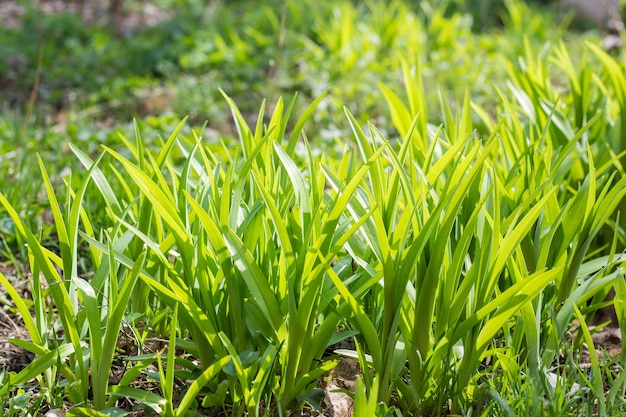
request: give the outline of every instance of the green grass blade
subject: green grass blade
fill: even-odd
[[[49,368],[56,366],[59,360],[63,361],[70,355],[74,353],[74,346],[70,343],[66,343],[35,359],[16,375],[11,378],[11,383],[14,385],[21,385],[32,379],[37,377]],[[6,395],[11,387],[9,384],[0,387],[0,396]]]

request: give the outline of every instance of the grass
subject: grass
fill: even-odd
[[[531,4],[505,1],[499,17],[468,13],[459,3],[307,2],[307,13],[293,1],[252,8],[248,2],[189,4],[191,10],[121,40],[105,27],[91,27],[73,15],[40,17],[27,10],[24,25],[35,25],[33,31],[4,30],[6,56],[28,56],[0,119],[3,182],[0,186],[0,280],[5,310],[21,321],[30,338],[9,340],[36,358],[21,370],[0,372],[1,417],[69,406],[68,415],[122,415],[131,411],[170,416],[196,415],[281,416],[324,411],[323,381],[340,361],[355,360],[360,370],[353,394],[355,415],[616,415],[625,412],[623,356],[596,355],[591,321],[612,288],[618,323],[623,333],[625,154],[623,53],[606,54],[594,33],[569,33],[551,8],[538,15]],[[166,102],[156,116],[135,97],[159,90]],[[71,50],[76,62],[64,65],[56,60]],[[488,29],[477,31],[476,22],[492,22]],[[56,108],[57,123],[45,119]],[[2,77],[10,77],[10,68],[0,67]],[[28,276],[28,293],[19,287]],[[129,113],[141,117],[128,125]],[[24,43],[33,50],[11,49]]]

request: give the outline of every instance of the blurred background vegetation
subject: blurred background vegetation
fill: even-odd
[[[3,110],[14,110],[21,114],[31,103],[32,93],[36,89],[36,114],[46,126],[83,120],[102,122],[109,126],[136,116],[190,115],[196,123],[222,124],[224,105],[217,90],[221,87],[241,103],[255,109],[261,99],[293,94],[296,90],[304,96],[303,104],[328,87],[365,119],[377,118],[375,103],[361,102],[376,86],[368,86],[368,79],[393,79],[398,77],[397,54],[417,55],[425,70],[439,88],[455,96],[469,87],[473,92],[491,94],[489,84],[500,79],[501,63],[491,59],[498,53],[510,56],[523,55],[523,36],[541,44],[554,39],[570,26],[570,18],[553,5],[534,2],[484,0],[408,1],[375,2],[367,1],[226,1],[174,0],[48,1],[20,0],[2,3],[4,20],[0,34],[0,90],[5,98]],[[503,20],[513,21],[506,30],[520,33],[497,34]],[[523,8],[537,10],[529,22]]]

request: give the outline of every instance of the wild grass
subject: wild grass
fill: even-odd
[[[0,270],[0,281],[30,338],[10,340],[36,357],[20,372],[0,372],[0,415],[15,415],[22,402],[32,411],[72,404],[68,415],[122,415],[130,402],[147,413],[170,416],[209,414],[285,416],[302,409],[321,412],[324,402],[320,382],[340,360],[354,359],[361,370],[353,394],[355,415],[604,415],[624,412],[623,356],[596,355],[590,322],[612,288],[619,325],[624,332],[624,197],[626,193],[623,58],[611,56],[594,45],[545,44],[549,35],[523,2],[509,1],[502,35],[489,39],[471,31],[470,17],[425,4],[421,13],[399,0],[387,6],[377,2],[310,5],[311,14],[304,14],[288,1],[282,9],[263,7],[241,34],[225,21],[222,33],[189,40],[195,71],[225,61],[232,71],[259,70],[246,61],[258,45],[266,45],[273,83],[306,57],[317,57],[299,81],[309,99],[262,101],[254,117],[225,92],[220,93],[232,120],[217,136],[172,116],[140,122],[95,146],[74,139],[59,159],[31,155],[27,145],[5,154],[5,160],[21,160],[21,164],[0,165],[9,180],[0,189],[0,255],[29,273],[28,295],[18,292],[16,278]],[[45,203],[46,219],[37,224],[33,204],[20,198],[33,192]],[[496,75],[493,98],[474,83]],[[580,362],[583,342],[589,354],[589,366]],[[209,39],[214,43],[209,51],[198,46]],[[32,129],[48,139],[59,134]],[[329,145],[329,130],[340,140]],[[375,84],[364,80],[378,73]],[[162,139],[163,125],[172,126]]]

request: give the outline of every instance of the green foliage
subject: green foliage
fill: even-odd
[[[307,2],[304,8],[296,1],[272,2],[250,10],[248,2],[214,2],[206,11],[200,1],[156,26],[140,28],[124,40],[107,28],[88,25],[70,13],[40,17],[27,10],[24,31],[0,30],[2,52],[11,59],[0,67],[0,77],[12,77],[11,60],[24,67],[0,122],[0,244],[0,257],[30,273],[29,293],[20,292],[13,277],[0,270],[5,305],[22,318],[31,340],[10,340],[36,357],[24,370],[0,373],[0,415],[15,415],[18,407],[61,407],[64,401],[76,406],[68,415],[118,415],[117,399],[131,400],[147,413],[178,417],[204,411],[234,415],[285,415],[299,408],[321,408],[320,384],[343,356],[359,362],[354,395],[354,415],[566,415],[623,413],[626,381],[613,362],[596,357],[588,323],[613,287],[618,321],[624,333],[624,234],[626,86],[623,57],[608,55],[592,42],[569,41],[548,15],[537,15],[523,1],[505,1],[497,31],[475,30],[495,15],[481,15],[485,2],[424,2]],[[169,114],[146,118],[116,132],[86,127],[85,109],[97,113],[119,98],[118,114],[141,113],[142,102],[125,96],[156,87],[165,89],[170,107],[191,114],[191,121]],[[59,105],[67,112],[66,132],[46,127],[45,106]],[[591,367],[585,370],[578,364],[583,341],[590,351]],[[38,72],[42,75],[38,101],[27,97]],[[258,96],[277,96],[281,92],[291,99],[263,102],[257,112]],[[63,99],[68,90],[76,91],[76,101],[65,106]],[[123,362],[126,372],[116,380],[109,376]],[[122,334],[132,334],[132,350],[122,345]],[[199,118],[207,116],[208,129],[194,127]],[[165,341],[155,349],[149,342],[156,338]],[[574,319],[580,327],[569,339]]]

